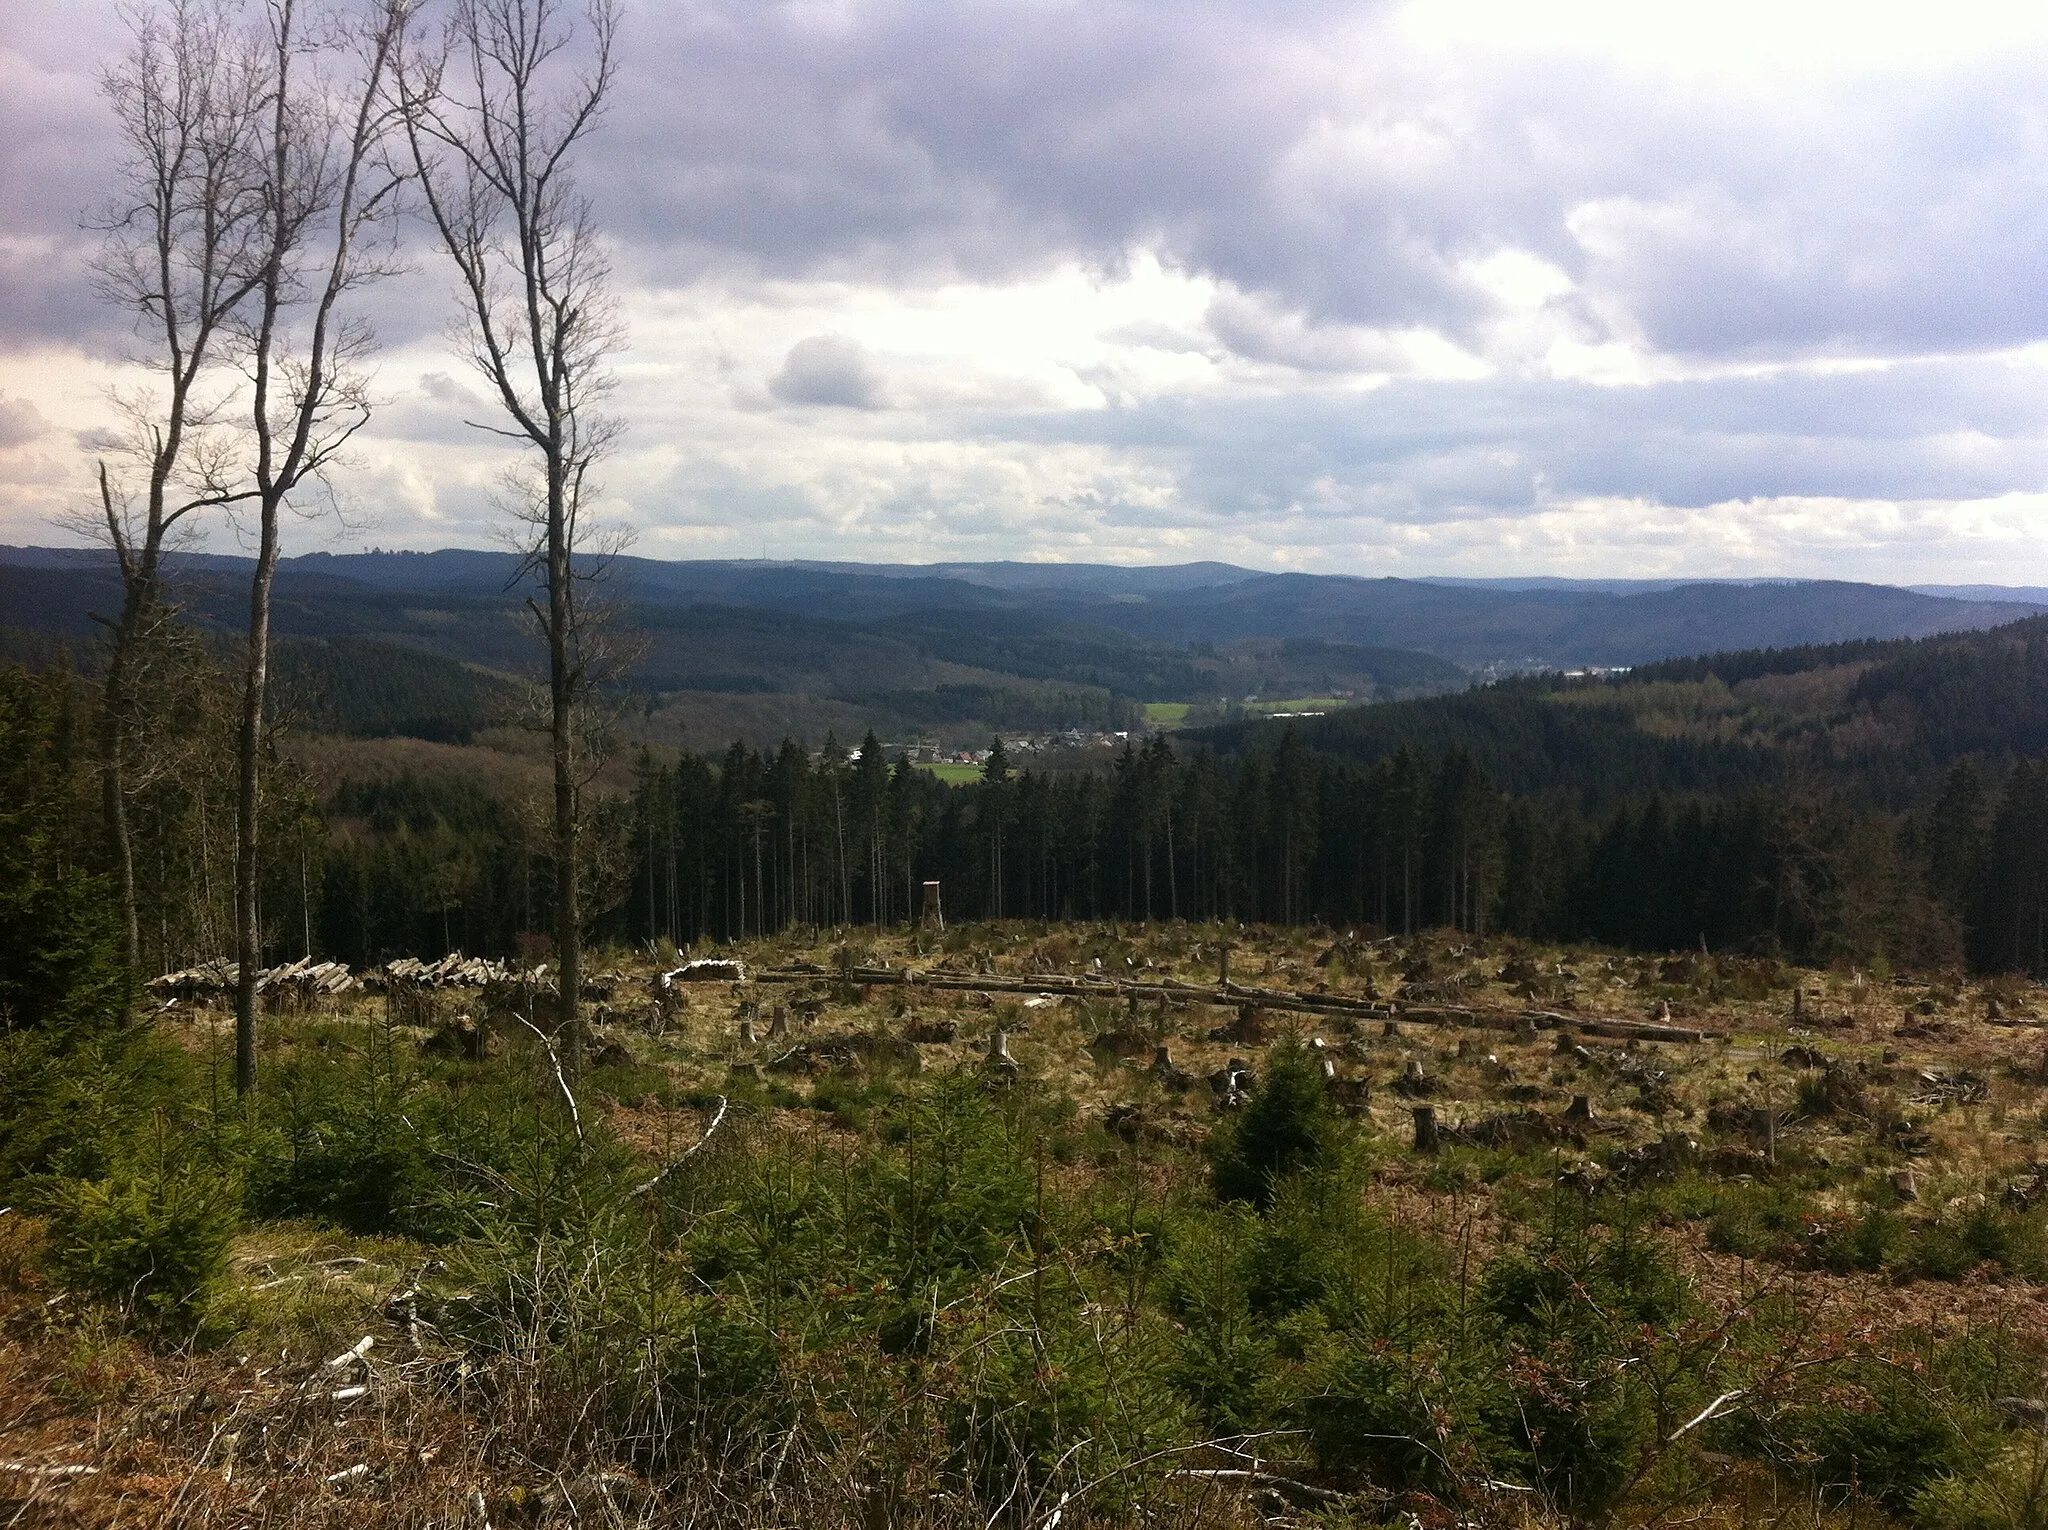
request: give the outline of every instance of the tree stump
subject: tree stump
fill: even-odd
[[[1265,1028],[1263,1014],[1255,1004],[1246,1003],[1239,1007],[1232,1038],[1242,1044],[1256,1044],[1264,1040]]]
[[[1420,1105],[1412,1108],[1414,1132],[1414,1152],[1436,1152],[1439,1146],[1439,1136],[1435,1108],[1431,1105]]]

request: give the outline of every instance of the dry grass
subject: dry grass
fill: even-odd
[[[842,1454],[803,1476],[810,1488],[733,1500],[730,1479],[646,1481],[612,1462],[563,1459],[564,1420],[526,1395],[517,1367],[475,1369],[396,1302],[433,1251],[306,1227],[264,1226],[240,1238],[222,1305],[229,1337],[210,1345],[155,1351],[45,1287],[36,1274],[36,1224],[0,1215],[0,1525],[422,1525],[624,1524],[982,1525],[986,1508],[878,1486],[876,1448],[849,1435]],[[1533,1173],[1552,1174],[1595,1147],[1646,1144],[1676,1130],[1701,1135],[1716,1100],[1792,1106],[1802,1071],[1778,1060],[1795,1043],[1864,1069],[1872,1095],[1910,1096],[1921,1072],[1972,1070],[1989,1082],[1981,1103],[1917,1108],[1933,1146],[1916,1159],[1920,1217],[1983,1194],[2039,1156],[2044,1125],[2044,1031],[1987,1021],[1989,991],[1949,975],[1888,982],[1854,970],[1791,973],[1753,962],[1650,958],[1433,936],[1410,943],[1347,943],[1334,933],[1022,924],[954,932],[945,961],[1002,975],[1089,971],[1212,982],[1226,935],[1238,981],[1392,999],[1404,983],[1457,986],[1459,1003],[1505,1018],[1531,1006],[1582,1018],[1670,1016],[1713,1033],[1700,1045],[1586,1043],[1590,1060],[1560,1053],[1550,1032],[1522,1042],[1505,1031],[1267,1014],[1267,1036],[1320,1036],[1342,1075],[1371,1080],[1363,1127],[1379,1163],[1370,1193],[1393,1219],[1483,1258],[1525,1236],[1509,1199],[1531,1170],[1490,1177],[1483,1154],[1409,1154],[1408,1103],[1388,1088],[1415,1061],[1433,1081],[1440,1118],[1455,1127],[1522,1110],[1558,1118],[1575,1095],[1589,1097],[1597,1131],[1555,1143]],[[1116,1171],[1164,1194],[1217,1118],[1205,1075],[1264,1048],[1229,1036],[1234,1008],[963,993],[889,984],[851,990],[833,980],[697,990],[667,1016],[654,1009],[648,960],[616,952],[591,964],[617,973],[602,1035],[627,1055],[591,1079],[609,1129],[650,1167],[671,1161],[703,1136],[715,1095],[764,1092],[765,1127],[859,1150],[863,1130],[841,1101],[878,1063],[778,1073],[768,1067],[796,1044],[954,1032],[893,1067],[932,1072],[978,1067],[999,1027],[1025,1072],[1074,1105],[1082,1135],[1118,1111],[1126,1129]],[[1987,1271],[1944,1282],[1762,1266],[1710,1248],[1701,1224],[1668,1228],[1703,1299],[1728,1311],[1768,1286],[1798,1302],[1816,1347],[1919,1334],[2048,1333],[2042,1289]],[[1709,1526],[1875,1524],[1875,1510],[1804,1499],[1760,1466],[1733,1462],[1706,1495],[1637,1518]],[[1853,1165],[1867,1152],[1868,1121],[1839,1115],[1784,1123],[1780,1153]],[[1151,1524],[1258,1524],[1253,1498],[1208,1483],[1152,1506]],[[942,956],[911,932],[861,936],[859,961],[921,966]],[[740,951],[753,964],[836,963],[840,941],[784,939]],[[1995,991],[2006,1020],[2039,1020],[2041,994],[2005,983]],[[1064,1186],[1080,1191],[1111,1168],[1085,1153],[1052,1166]],[[1149,1069],[1154,1041],[1197,1083],[1176,1090]],[[168,1019],[196,1051],[214,1044],[204,1015]],[[1645,1066],[1666,1075],[1666,1097],[1654,1112],[1636,1075]],[[321,1018],[369,1023],[377,1006],[360,1000]],[[1528,1505],[1501,1505],[1501,1523],[1537,1523]],[[776,1006],[789,1012],[789,1040],[767,1039]],[[1128,1031],[1128,1057],[1089,1042]],[[739,1017],[750,1006],[761,1040],[742,1043]],[[1790,982],[1806,995],[1794,1027]],[[369,1337],[360,1359],[329,1363]]]

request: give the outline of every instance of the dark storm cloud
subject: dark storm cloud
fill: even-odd
[[[1595,50],[1417,42],[1382,0],[982,0],[970,6],[887,0],[628,0],[619,87],[583,174],[614,247],[626,322],[644,348],[621,358],[621,399],[655,465],[613,474],[651,523],[681,499],[840,526],[971,525],[1014,552],[1085,553],[1091,504],[1115,525],[1229,531],[1263,547],[1294,523],[1359,514],[1423,528],[1611,498],[1689,507],[1792,497],[1979,500],[2048,486],[2040,368],[2000,355],[2048,336],[2048,58],[2038,48],[1886,69],[1825,59],[1788,74],[1669,70]],[[0,9],[0,353],[69,346],[102,358],[124,348],[129,321],[91,297],[81,216],[110,196],[118,146],[93,80],[124,36],[111,4],[14,0]],[[462,527],[487,471],[471,421],[489,413],[453,357],[403,356],[375,432],[422,503],[445,491]],[[1074,268],[1110,275],[1138,273],[1098,335],[1082,320],[1047,339],[988,319],[1010,294],[976,295],[986,346],[927,347],[947,282],[1021,282]],[[430,337],[456,308],[444,263],[422,248],[414,271],[367,298],[389,345]],[[81,426],[38,392],[40,357],[0,376],[0,443],[46,421]],[[1085,397],[1073,381],[1117,402],[1100,409],[961,409],[959,399]],[[1545,377],[1597,365],[1602,376],[1694,378],[1615,387]],[[1875,371],[1826,371],[1805,362],[1884,360]],[[1055,303],[1065,275],[1016,300]]]

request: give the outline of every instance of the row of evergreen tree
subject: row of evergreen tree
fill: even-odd
[[[1768,951],[1807,960],[1876,957],[1934,965],[1969,958],[1985,968],[2048,969],[2048,768],[2022,761],[1993,792],[1968,760],[1951,768],[1939,800],[1926,812],[1891,815],[1798,779],[1721,798],[1651,795],[1590,814],[1566,794],[1504,795],[1461,747],[1431,758],[1403,748],[1367,767],[1313,752],[1288,732],[1272,747],[1232,756],[1175,748],[1164,735],[1127,749],[1107,772],[1015,772],[998,745],[977,784],[949,789],[907,761],[885,762],[871,736],[850,756],[830,747],[815,756],[791,743],[766,756],[737,744],[719,761],[687,755],[667,766],[643,759],[631,810],[632,870],[615,916],[624,934],[690,945],[806,924],[891,923],[920,916],[923,883],[937,881],[953,917],[1311,922],[1401,932],[1432,926],[1664,949],[1698,946]]]
[[[926,882],[939,882],[949,918],[1264,920],[1400,932],[1435,926],[1662,949],[1763,950],[1802,960],[1873,959],[2048,973],[2048,765],[2026,758],[2003,770],[1956,762],[1929,806],[1896,813],[1797,775],[1727,795],[1654,793],[1590,808],[1571,792],[1504,793],[1465,749],[1398,749],[1368,765],[1310,748],[1293,732],[1230,755],[1153,736],[1098,771],[1016,770],[998,745],[977,782],[956,788],[865,739],[858,750],[732,747],[721,756],[640,757],[631,792],[588,801],[584,893],[594,938],[698,946],[800,926],[895,924],[923,916]],[[449,948],[496,955],[544,949],[553,889],[544,800],[472,779],[401,777],[319,792],[282,765],[265,809],[272,823],[261,910],[267,960],[317,954],[360,964]],[[175,760],[138,787],[135,816],[147,963],[158,971],[228,952],[230,710],[199,685],[182,688]],[[38,803],[34,850],[15,847],[22,867],[50,854],[90,867],[96,842],[85,691],[61,666],[38,676],[4,672],[14,801]]]

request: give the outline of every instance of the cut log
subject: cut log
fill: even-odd
[[[930,968],[921,970],[853,967],[841,976],[856,984],[914,983],[935,990],[1092,996],[1116,1000],[1167,999],[1311,1014],[1348,1015],[1518,1032],[1526,1028],[1551,1029],[1568,1026],[1586,1035],[1612,1039],[1700,1043],[1707,1034],[1695,1028],[1621,1019],[1570,1017],[1543,1011],[1506,1012],[1447,1005],[1397,1007],[1386,1002],[1336,994],[1311,994],[1232,983],[1212,987],[1177,981],[1118,981],[1097,975],[1077,976],[1050,974],[1013,977]],[[763,983],[809,983],[826,974],[813,965],[760,970],[753,979]]]

